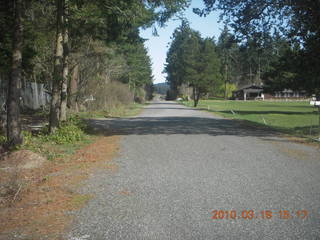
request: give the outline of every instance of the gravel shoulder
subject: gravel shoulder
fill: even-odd
[[[101,170],[92,174],[81,191],[95,196],[84,209],[77,212],[73,227],[65,238],[71,240],[98,239],[253,239],[320,239],[320,152],[318,148],[291,142],[271,132],[242,125],[238,122],[221,118],[205,112],[190,108],[171,102],[153,102],[138,117],[127,119],[104,119],[91,121],[92,130],[101,134],[122,136],[119,156],[114,159],[118,170],[114,172]],[[214,210],[234,210],[238,213],[236,219],[212,219]],[[253,209],[255,214],[253,219],[243,219],[242,212]],[[279,211],[289,210],[292,219],[281,219]],[[273,216],[269,219],[263,219],[261,211],[273,211]],[[296,213],[300,210],[308,210],[308,216],[304,218]]]

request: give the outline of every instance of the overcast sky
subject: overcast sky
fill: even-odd
[[[158,29],[158,36],[152,36],[152,29],[141,30],[141,37],[149,40],[145,42],[145,46],[148,48],[149,54],[152,60],[153,66],[154,83],[165,82],[165,74],[162,73],[164,67],[166,56],[167,51],[171,41],[170,38],[172,36],[174,29],[180,25],[181,21],[174,18],[167,23],[165,28]],[[191,6],[184,12],[185,16],[189,21],[192,28],[200,32],[203,37],[211,37],[215,36],[215,39],[217,39],[221,32],[224,24],[218,22],[219,17],[217,13],[212,13],[206,17],[200,17],[192,12],[192,8],[203,8],[202,0],[193,0]]]

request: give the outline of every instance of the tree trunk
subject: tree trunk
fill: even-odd
[[[76,64],[72,69],[71,77],[69,78],[68,93],[67,99],[68,103],[67,105],[68,107],[69,108],[77,111],[77,106],[76,102],[77,100],[76,95],[78,87],[79,75],[79,64]]]
[[[226,100],[228,96],[227,95],[227,89],[228,75],[228,65],[226,62],[225,67],[225,81],[224,86],[225,84],[224,89],[225,87],[224,91],[225,89],[224,94],[224,99]]]
[[[194,86],[193,88],[193,97],[194,103],[194,107],[196,107],[196,102],[195,104],[196,100],[196,90]]]
[[[63,78],[61,88],[61,96],[60,117],[60,121],[66,121],[67,119],[67,100],[69,72],[69,62],[68,64],[69,58],[69,48],[68,43],[69,45],[68,18],[68,13],[67,8],[68,10],[67,0],[66,3],[64,7],[64,14],[63,39]]]
[[[50,133],[55,132],[59,125],[60,109],[61,84],[63,80],[63,14],[64,0],[56,0],[57,15],[56,26],[56,36],[55,57],[53,77],[52,90],[52,94],[50,110],[49,129]]]
[[[196,100],[196,106],[197,108],[200,98],[200,90],[198,90]]]
[[[260,56],[258,56],[258,82],[260,85],[261,81],[261,63]]]
[[[193,91],[194,103],[194,107],[197,107],[200,97],[200,93],[199,89],[198,89],[195,87],[193,87]]]
[[[9,81],[8,87],[7,108],[7,137],[9,146],[12,147],[23,143],[23,138],[21,133],[20,112],[20,93],[21,83],[22,61],[22,51],[23,39],[22,16],[22,0],[16,0],[14,8],[14,21],[15,25],[14,28],[13,41],[12,64],[11,75]]]
[[[249,66],[251,68],[249,69],[250,73],[249,72],[250,76],[250,83],[253,84],[252,76],[253,77],[252,71],[251,62]]]

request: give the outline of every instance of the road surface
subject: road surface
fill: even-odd
[[[152,239],[166,240],[213,239],[320,239],[320,152],[317,148],[291,142],[272,133],[244,126],[238,122],[217,117],[209,113],[185,107],[172,102],[156,102],[147,106],[138,117],[131,119],[92,120],[92,125],[96,131],[112,135],[122,135],[120,155],[113,161],[120,167],[116,173],[101,171],[94,174],[88,181],[82,191],[96,195],[86,207],[76,214],[74,225],[66,239],[81,240],[125,239],[129,240]]]

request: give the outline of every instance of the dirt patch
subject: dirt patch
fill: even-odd
[[[67,229],[72,220],[70,211],[79,209],[95,196],[78,194],[77,190],[85,179],[97,169],[105,169],[108,171],[116,171],[117,167],[112,161],[118,150],[118,136],[111,137],[102,137],[93,143],[83,148],[67,159],[59,159],[53,162],[47,161],[40,158],[40,156],[33,155],[34,161],[28,161],[24,160],[25,155],[30,157],[31,152],[24,152],[16,153],[15,158],[11,157],[12,162],[8,162],[10,157],[0,163],[0,183],[7,183],[11,184],[12,188],[6,192],[3,190],[2,194],[9,196],[0,203],[0,239],[25,239],[40,240],[48,239],[53,240],[58,239],[62,239],[62,235]],[[16,168],[13,166],[21,166]]]
[[[319,142],[311,141],[309,140],[311,139],[301,138],[303,137],[288,136],[284,136],[282,137],[292,142],[302,144],[309,146],[314,147],[320,150],[320,146]]]
[[[280,152],[291,158],[293,158],[301,160],[320,160],[319,153],[320,147],[319,149],[319,144],[315,145],[311,144],[313,143],[308,144],[304,141],[303,140],[299,141],[299,139],[295,138],[287,138],[283,137],[282,139],[278,140],[273,140],[269,142],[274,145],[279,151]],[[293,144],[288,144],[288,142],[295,143]]]
[[[40,168],[46,161],[46,159],[40,155],[31,151],[27,150],[19,150],[21,151],[16,151],[9,154],[3,156],[0,162],[0,169],[6,169],[4,168],[11,169],[17,169],[15,168],[22,169],[31,169]]]

